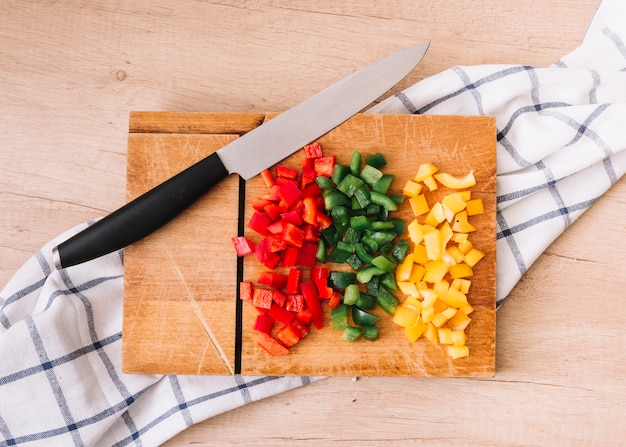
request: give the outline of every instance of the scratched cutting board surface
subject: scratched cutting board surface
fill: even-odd
[[[471,218],[478,231],[472,234],[472,242],[487,255],[475,268],[469,300],[475,309],[470,326],[466,330],[471,356],[451,361],[443,346],[436,346],[424,339],[410,344],[400,327],[379,311],[380,338],[375,343],[362,340],[352,343],[342,341],[340,332],[330,328],[330,310],[325,306],[325,328],[315,329],[286,356],[272,357],[257,345],[252,327],[257,312],[249,302],[237,302],[238,262],[230,239],[238,233],[239,199],[244,203],[243,221],[247,223],[252,211],[249,199],[266,195],[267,189],[259,176],[247,181],[241,195],[239,177],[230,176],[169,224],[146,238],[128,247],[125,252],[125,290],[123,316],[123,370],[128,373],[229,375],[235,373],[252,375],[443,376],[493,376],[495,369],[495,119],[488,117],[359,114],[319,139],[326,155],[336,155],[338,163],[349,164],[351,151],[358,150],[365,155],[382,152],[389,163],[383,170],[396,176],[391,190],[399,195],[405,182],[413,177],[420,163],[433,162],[443,171],[462,176],[472,169],[477,180],[471,197],[483,199],[485,214]],[[127,199],[130,200],[271,118],[275,114],[200,114],[157,112],[132,112],[130,118],[127,173]],[[241,279],[253,282],[264,269],[252,255],[242,261]],[[301,167],[304,155],[300,150],[282,163],[294,167]],[[393,216],[413,219],[409,205],[405,202]],[[244,234],[257,243],[260,237],[246,228]]]

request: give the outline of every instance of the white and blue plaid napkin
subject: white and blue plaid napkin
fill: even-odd
[[[0,447],[58,445],[99,446],[158,445],[193,424],[223,412],[310,382],[312,377],[229,377],[130,375],[121,373],[121,344],[123,273],[123,252],[115,253],[85,264],[60,271],[54,270],[50,252],[53,246],[81,229],[82,225],[50,242],[26,263],[0,293]],[[543,250],[626,172],[626,3],[621,0],[603,0],[582,46],[550,67],[542,68],[513,65],[456,67],[422,81],[370,110],[379,113],[483,114],[496,116],[498,132],[497,294],[499,304]]]

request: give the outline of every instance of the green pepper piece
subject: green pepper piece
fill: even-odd
[[[343,192],[346,196],[351,197],[354,195],[355,191],[362,187],[364,185],[364,181],[350,173],[348,173],[340,182],[337,186],[337,189]]]
[[[394,179],[394,176],[390,174],[385,174],[374,184],[373,188],[375,192],[376,191],[383,194],[387,194],[389,190]]]
[[[317,176],[315,180],[318,186],[324,191],[334,190],[335,186],[331,180],[327,177],[323,176]]]
[[[371,310],[375,308],[376,304],[376,300],[373,295],[362,293],[360,293],[359,297],[354,305],[361,309]]]
[[[380,246],[388,242],[391,242],[396,236],[395,232],[389,231],[375,231],[368,235],[374,241]]]
[[[360,178],[371,187],[373,188],[377,181],[383,177],[383,173],[376,168],[370,165],[365,165],[361,171]]]
[[[332,309],[331,312],[331,324],[333,330],[341,330],[345,329],[348,325],[348,321],[347,317],[348,317],[349,306],[344,304],[340,304]]]
[[[372,326],[381,318],[377,316],[360,309],[354,305],[352,308],[352,318],[355,324],[362,326]]]
[[[382,208],[381,206],[376,204],[371,203],[367,206],[366,211],[366,215],[371,217],[373,216],[378,217]]]
[[[378,337],[379,332],[379,328],[376,326],[365,326],[363,329],[364,337],[366,340],[371,341],[375,341]]]
[[[405,197],[400,195],[389,195],[389,197],[392,201],[398,205],[404,203],[405,199]]]
[[[351,200],[344,194],[340,191],[336,189],[330,190],[324,190],[322,194],[326,211],[330,211],[336,206],[351,207]]]
[[[378,289],[380,286],[380,278],[378,277],[373,277],[366,285],[366,290],[368,295],[375,296],[378,294]]]
[[[385,286],[381,286],[376,297],[376,301],[379,306],[389,315],[393,316],[398,305],[398,300]]]
[[[347,243],[341,240],[337,242],[336,248],[343,251],[347,252],[351,254],[354,253],[355,249],[355,245],[350,243]]]
[[[403,234],[406,227],[406,223],[403,219],[393,218],[389,220],[393,223],[394,227],[394,232],[399,236]]]
[[[375,222],[371,222],[370,227],[373,230],[395,230],[394,223],[390,221],[373,221]]]
[[[407,240],[402,239],[396,243],[392,251],[391,255],[397,263],[402,263],[408,253],[409,249],[409,244]]]
[[[360,293],[358,286],[355,284],[350,284],[345,288],[343,298],[343,303],[347,305],[352,305],[356,303],[359,297]]]
[[[362,158],[361,153],[357,151],[353,151],[351,157],[350,166],[350,170],[353,175],[359,175],[360,170],[361,166],[361,162]]]
[[[316,253],[316,257],[317,261],[321,262],[325,262],[326,260],[326,251],[325,244],[322,238],[318,242],[318,247]]]
[[[353,326],[347,326],[344,330],[342,338],[346,341],[351,342],[353,342],[357,340],[361,337],[363,333],[362,333],[361,329],[358,328]]]
[[[327,247],[332,247],[336,244],[339,239],[340,235],[338,234],[337,230],[334,225],[325,229],[320,232],[320,240],[324,242]]]
[[[333,207],[330,214],[334,224],[340,234],[344,232],[349,223],[350,215],[348,210],[345,206],[339,205]]]
[[[380,205],[389,211],[397,211],[397,204],[389,197],[376,191],[371,191],[370,198],[373,203]]]
[[[359,242],[361,236],[360,233],[353,228],[352,227],[348,227],[343,237],[343,241],[350,244],[354,244],[358,242]]]
[[[365,284],[371,280],[373,276],[377,276],[386,273],[385,271],[375,266],[370,266],[362,269],[356,275],[356,279],[360,284]]]
[[[350,219],[350,227],[359,232],[370,228],[370,222],[366,216],[363,216],[359,215],[357,216],[352,216]]]
[[[377,267],[386,272],[393,272],[397,266],[396,262],[385,255],[382,254],[377,256],[372,260],[372,264]]]
[[[365,264],[358,256],[356,253],[352,253],[346,260],[346,262],[353,270],[357,271],[362,268]]]
[[[381,153],[377,153],[366,157],[366,164],[374,167],[378,169],[380,169],[386,165],[386,161],[384,157]]]
[[[328,282],[329,286],[335,289],[345,289],[349,285],[354,283],[356,279],[356,274],[352,272],[331,271],[329,275]]]
[[[351,254],[351,252],[342,250],[336,246],[327,256],[326,262],[335,263],[344,263]],[[337,244],[338,244],[342,241],[338,241]]]
[[[365,208],[369,206],[371,202],[370,195],[370,191],[367,185],[362,185],[360,188],[355,191],[354,196],[358,202],[360,206],[360,208]]]
[[[391,291],[396,292],[398,291],[398,286],[396,281],[395,276],[392,272],[389,272],[381,276],[381,284]]]
[[[338,185],[340,182],[350,171],[349,167],[339,164],[335,164],[334,168],[333,169],[332,180],[335,185]]]
[[[358,243],[356,244],[355,245],[355,253],[363,262],[367,264],[371,264],[372,259],[373,261],[373,256],[368,253],[362,243]]]
[[[361,240],[362,245],[371,253],[377,252],[379,248],[377,241],[373,238],[371,234],[366,234]]]

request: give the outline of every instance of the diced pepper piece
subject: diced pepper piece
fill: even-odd
[[[475,248],[473,248],[464,256],[464,260],[470,267],[474,267],[485,255],[485,253]]]
[[[342,330],[346,328],[348,324],[347,318],[350,307],[345,304],[340,304],[331,310],[331,325],[333,330]]]
[[[328,307],[332,309],[336,307],[341,304],[341,300],[342,298],[341,294],[337,291],[333,291],[333,292],[328,302]]]
[[[292,268],[289,270],[287,284],[286,288],[287,294],[300,294],[300,284],[302,276],[302,271],[296,268]]]
[[[259,234],[263,236],[267,235],[268,231],[267,227],[272,223],[271,219],[265,214],[257,211],[255,211],[251,217],[248,223],[248,227]]]
[[[300,341],[300,339],[289,324],[279,329],[276,333],[276,337],[280,343],[281,343],[287,348],[291,347]]]
[[[472,170],[464,177],[456,177],[448,173],[444,173],[434,174],[435,179],[440,183],[445,186],[451,189],[459,189],[470,188],[476,184],[476,181]]]
[[[307,306],[310,311],[311,311],[313,324],[317,329],[321,329],[323,326],[323,315],[319,298],[317,291],[313,283],[307,282],[303,282],[300,286],[303,295]]]
[[[350,166],[350,172],[354,175],[356,176],[360,174],[362,156],[360,152],[358,151],[353,151],[351,155]]]
[[[268,188],[269,188],[275,184],[274,178],[273,177],[269,169],[265,169],[265,170],[261,172],[261,176],[265,183]]]
[[[319,158],[323,156],[323,152],[321,147],[321,143],[316,142],[305,145],[303,148],[303,150],[307,159],[314,159]]]
[[[254,254],[257,258],[259,262],[268,268],[273,269],[277,265],[280,260],[280,256],[278,254],[271,251],[270,242],[267,237],[261,240],[256,246]]]
[[[419,194],[413,197],[409,197],[409,203],[412,210],[414,216],[417,217],[429,212],[430,209],[424,194]]]
[[[377,153],[366,157],[365,161],[366,165],[369,165],[379,169],[383,168],[387,163],[384,157],[381,153]]]
[[[415,182],[423,182],[426,178],[431,176],[439,170],[434,164],[430,163],[422,163],[418,168],[418,170],[414,178]]]
[[[285,201],[288,206],[294,203],[299,200],[302,194],[301,190],[294,183],[288,182],[280,186],[278,192],[281,199]]]
[[[380,318],[380,317],[365,311],[355,306],[352,306],[352,318],[355,324],[362,326],[373,326]]]
[[[271,305],[267,315],[273,318],[274,320],[286,325],[290,323],[296,316],[296,313],[288,310],[285,308],[274,303]]]
[[[239,285],[240,297],[241,300],[252,300],[253,292],[253,286],[252,282],[246,281],[241,281]]]
[[[466,202],[466,207],[468,215],[468,216],[472,216],[482,214],[484,213],[484,209],[482,200],[480,199],[474,199]]]
[[[273,288],[277,288],[279,289],[284,287],[287,283],[287,275],[282,274],[275,272],[262,272],[258,279],[258,283],[267,285]]]
[[[307,267],[313,267],[316,261],[317,247],[316,243],[307,242],[303,242],[301,247],[298,249],[298,253],[296,261],[296,265]]]
[[[275,339],[271,335],[261,332],[257,333],[257,341],[258,345],[270,354],[274,356],[277,356],[289,354],[290,352],[287,348],[282,345]]]
[[[238,236],[240,237],[236,237],[230,238],[236,250],[237,256],[244,256],[254,252],[254,245],[252,241],[243,236]]]
[[[325,157],[321,157],[314,159],[314,169],[318,176],[322,176],[330,178],[332,176],[335,163],[335,156],[327,156]]]
[[[413,327],[417,322],[420,315],[420,309],[415,308],[403,305],[397,306],[397,308],[393,316],[393,322],[405,328],[409,327]]]
[[[274,319],[264,314],[259,314],[256,319],[253,328],[254,330],[268,334],[270,333],[274,324]]]
[[[285,309],[292,312],[301,312],[304,308],[304,297],[300,294],[290,294],[286,296]]]
[[[376,299],[377,304],[385,311],[388,315],[393,316],[398,306],[398,299],[392,294],[384,287],[380,287],[377,294]]]
[[[252,299],[252,303],[254,307],[265,309],[270,309],[272,305],[272,290],[259,288],[255,288]]]
[[[283,238],[287,244],[293,247],[298,247],[296,248],[302,247],[304,240],[304,231],[295,225],[291,223],[286,223],[284,227],[283,234]]]
[[[379,328],[376,326],[365,326],[363,329],[363,335],[365,339],[369,341],[373,341],[377,340],[379,332]]]
[[[363,334],[362,330],[357,327],[352,326],[348,325],[344,330],[342,338],[346,341],[351,342],[353,342],[359,339]]]
[[[349,284],[344,291],[343,299],[343,303],[347,305],[354,305],[359,298],[360,292],[358,286],[355,284]]]
[[[467,278],[473,276],[473,270],[469,265],[465,263],[461,263],[454,266],[450,266],[450,274],[454,279],[463,278]]]
[[[277,165],[279,166],[276,166],[276,176],[278,177],[282,177],[292,179],[296,179],[298,175],[298,170],[285,166],[281,165]]]
[[[453,345],[451,346],[447,346],[447,352],[449,356],[453,359],[457,359],[470,356],[469,355],[469,348],[466,346],[457,346]]]

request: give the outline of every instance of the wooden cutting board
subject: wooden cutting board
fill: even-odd
[[[325,306],[326,325],[321,331],[315,329],[286,356],[271,357],[256,344],[252,326],[257,313],[250,303],[236,300],[238,277],[253,282],[264,269],[252,255],[238,261],[230,239],[238,233],[239,200],[243,205],[242,229],[253,211],[248,199],[261,196],[268,191],[259,176],[244,183],[235,175],[220,184],[172,222],[143,240],[128,247],[125,252],[125,291],[123,315],[123,370],[128,373],[229,375],[235,373],[252,375],[443,376],[492,376],[495,370],[495,169],[495,119],[488,117],[359,114],[319,139],[326,154],[335,154],[339,163],[348,164],[352,150],[361,151],[364,155],[382,152],[389,163],[383,170],[397,176],[391,191],[399,194],[405,182],[413,177],[420,163],[433,162],[443,171],[463,176],[473,168],[477,182],[471,197],[483,199],[486,212],[471,221],[479,229],[472,236],[473,243],[487,255],[476,267],[469,299],[475,309],[467,332],[470,357],[452,361],[444,349],[420,338],[414,345],[407,340],[401,327],[394,325],[389,317],[380,318],[380,339],[373,343],[362,340],[352,343],[342,342],[341,331],[332,331],[329,322],[330,310]],[[133,112],[130,117],[126,198],[130,200],[274,116],[262,114],[200,114],[153,112]],[[301,150],[282,163],[299,168],[304,157]],[[412,220],[409,204],[405,203],[394,216]],[[256,243],[260,237],[245,228],[245,234]]]

